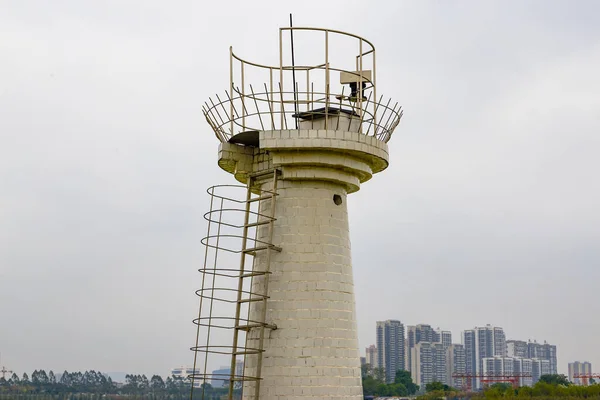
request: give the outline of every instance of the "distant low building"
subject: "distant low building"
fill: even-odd
[[[227,367],[222,367],[219,369],[213,370],[211,374],[212,375],[210,385],[219,388],[228,386],[231,373],[231,369]]]
[[[212,375],[210,384],[214,387],[225,387],[229,385],[229,380],[231,376],[231,368],[229,367],[223,366],[219,369],[212,371]],[[242,376],[243,374],[244,364],[242,360],[237,360],[236,364],[236,368],[235,375],[238,376]]]
[[[180,366],[182,367],[173,368],[171,371],[171,376],[175,377],[180,378],[188,382],[191,382],[190,375],[194,374],[194,368],[192,367]],[[203,379],[194,379],[194,387],[200,387],[204,381]]]

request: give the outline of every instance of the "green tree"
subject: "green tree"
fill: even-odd
[[[373,377],[377,380],[382,382],[385,381],[385,370],[382,368],[373,368]]]
[[[49,383],[52,385],[55,385],[57,383],[55,375],[52,370],[50,370],[48,376]]]
[[[143,374],[139,379],[139,386],[142,393],[146,393],[148,390],[150,386],[149,381],[145,374]]]
[[[440,382],[435,381],[435,382],[428,383],[425,388],[426,392],[439,391],[444,391],[449,389],[449,387],[448,386],[443,384]]]
[[[158,375],[153,375],[150,380],[150,389],[151,389],[153,393],[157,394],[158,393],[162,393],[165,389],[165,384],[162,378]]]
[[[363,379],[363,391],[364,395],[376,395],[376,391],[379,384],[384,383],[379,380],[376,379],[372,376],[368,376]]]
[[[362,379],[364,379],[368,376],[373,375],[373,367],[368,363],[361,365],[361,375]]]
[[[62,374],[59,382],[63,385],[67,387],[70,387],[71,385],[71,377],[68,371],[65,370]]]
[[[545,374],[547,375],[542,375],[539,380],[541,382],[547,383],[553,385],[562,385],[567,386],[571,384],[571,383],[568,379],[564,374]]]
[[[407,391],[407,395],[413,395],[419,390],[419,386],[414,383],[413,382],[409,372],[404,370],[397,370],[394,381],[395,384],[402,384]]]

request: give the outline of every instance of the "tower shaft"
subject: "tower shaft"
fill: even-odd
[[[282,252],[256,253],[253,270],[264,271],[268,264],[271,274],[254,277],[252,293],[268,293],[267,303],[259,302],[251,304],[249,321],[263,321],[278,328],[265,331],[262,345],[260,341],[260,327],[249,330],[247,347],[264,349],[263,354],[246,355],[244,375],[261,377],[259,381],[244,381],[243,392],[244,399],[256,399],[256,384],[260,385],[260,400],[362,399],[361,375],[357,333],[347,206],[347,194],[358,190],[362,182],[387,165],[387,147],[384,143],[355,132],[323,130],[260,131],[260,147],[254,148],[225,143],[221,145],[219,165],[245,183],[249,176],[274,168],[280,169],[274,218],[273,242]],[[272,179],[257,182],[261,191],[272,191]],[[260,227],[257,240],[269,242],[267,227]],[[270,201],[262,202],[260,213],[267,215],[271,206]]]

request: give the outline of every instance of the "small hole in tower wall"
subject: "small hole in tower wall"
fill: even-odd
[[[342,203],[342,197],[340,195],[336,194],[333,197],[333,202],[337,205],[341,205]]]

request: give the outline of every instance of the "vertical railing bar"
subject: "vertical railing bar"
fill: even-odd
[[[362,52],[363,46],[363,42],[362,38],[360,38],[359,43],[359,55],[360,59],[359,66],[359,93],[358,91],[359,97],[359,101],[358,106],[359,112],[362,118],[363,111],[362,107],[363,99],[363,56]],[[359,133],[362,133],[362,125],[359,125]]]
[[[343,86],[339,101],[339,109],[337,121],[336,125],[336,129],[337,131],[339,129],[339,125],[340,119],[342,112],[341,113],[342,108],[342,104],[344,93],[344,91],[345,87]]]
[[[227,114],[227,112],[222,101],[221,100],[218,94],[214,95],[216,96],[221,106],[225,113],[226,116]],[[233,137],[234,134],[234,131],[232,129],[231,133]],[[232,117],[232,123],[233,121],[233,115]],[[231,103],[232,105],[233,108],[233,103]]]
[[[270,74],[270,96],[272,102],[274,98],[273,95],[273,68],[269,68]],[[271,130],[275,130],[274,118],[273,113],[273,108],[270,102],[269,101],[269,106],[271,113],[272,126]],[[265,84],[265,91],[267,92],[266,82]]]
[[[298,114],[297,88],[295,72],[295,63],[294,50],[293,27],[292,15],[290,12],[290,27],[291,49],[292,72],[293,87],[294,93],[294,110],[295,114]],[[295,129],[298,129],[298,117],[295,120]]]
[[[218,126],[217,122],[212,120],[215,118],[213,117],[208,113],[210,112],[204,105],[202,106],[203,112],[207,121],[221,142],[225,142],[226,140],[225,136],[223,136],[222,130],[220,126]]]
[[[230,96],[233,100],[233,89],[234,85],[233,80],[233,55],[232,46],[230,46]],[[234,125],[233,110],[233,101],[231,102],[230,111],[230,129],[232,136],[233,134]]]
[[[273,100],[269,98],[268,88],[267,90],[266,82],[264,85],[265,87],[265,93],[267,97],[267,102],[269,106],[270,116],[271,116],[272,130],[276,129],[275,128],[273,111],[272,106],[273,106],[272,101]],[[271,89],[271,93],[272,95],[272,91]]]
[[[325,130],[329,129],[328,128],[328,119],[329,99],[329,91],[330,89],[329,84],[330,80],[329,69],[329,56],[328,52],[329,44],[329,31],[325,29],[325,58],[326,64],[325,62],[326,78],[326,89],[325,112]]]
[[[252,92],[252,97],[254,101],[257,111],[257,112],[261,126],[262,131],[266,130],[264,128],[264,127],[260,111],[252,85],[250,83],[251,94]]]
[[[287,118],[285,118],[285,104],[283,100],[283,92],[281,83],[280,81],[279,85],[281,101],[281,107],[282,105],[281,113],[283,122],[282,123],[281,129],[285,129],[283,127],[283,123],[285,124],[285,128],[287,131],[288,127],[287,122]]]
[[[387,130],[387,127],[389,123],[391,117],[395,114],[395,110],[398,105],[398,102],[396,102],[387,120],[386,121],[385,125],[383,127],[384,132],[388,131]]]
[[[222,123],[222,125],[225,125],[226,123],[221,116],[217,108],[217,107],[213,101],[212,98],[209,98],[210,101],[213,106],[212,110],[213,109],[214,109]],[[221,105],[222,107],[225,111],[225,115],[227,115],[227,113],[222,104]],[[232,123],[232,128],[233,126],[233,117],[231,121]],[[231,130],[231,134],[233,134],[233,130]],[[217,97],[218,99],[218,96]],[[220,103],[220,100],[219,101]]]
[[[360,126],[361,128],[360,133],[362,133],[362,127],[364,120],[364,116],[367,114],[365,110],[362,114],[360,121]],[[369,94],[369,95],[366,102],[365,109],[366,111],[368,108],[369,103],[371,98],[372,93],[373,95],[372,90]]]
[[[307,113],[310,109],[310,105],[309,103],[310,97],[310,69],[306,69],[306,90],[307,88],[306,95],[306,109]]]
[[[314,112],[314,82],[311,82],[311,104],[313,112]],[[312,115],[311,118],[311,129],[314,129],[314,115]]]
[[[386,105],[384,106],[384,110],[381,116],[380,121],[384,121],[383,120],[389,108],[389,104],[391,101],[391,99],[388,99],[388,101]],[[379,131],[381,127],[378,123],[375,127],[374,137],[375,136],[377,136]]]
[[[233,104],[233,101],[230,96],[228,92],[225,89],[225,92],[227,96],[229,101]],[[239,115],[236,108],[234,107],[236,106],[233,107],[236,117],[239,118]]]
[[[195,344],[194,355],[194,362],[193,367],[194,375],[196,372],[197,359],[198,351],[199,339],[201,326],[200,325],[200,320],[202,312],[203,298],[204,297],[200,296],[200,301],[198,314],[197,335]],[[206,266],[208,258],[209,246],[205,245],[204,265],[204,269],[202,273],[202,281],[201,290],[204,290],[206,274]],[[211,199],[210,202],[210,210],[212,211],[214,199],[214,192],[215,188],[213,186],[210,190]],[[206,237],[210,239],[211,225],[210,219],[208,222],[207,234]],[[191,389],[190,400],[193,400],[194,380],[192,378],[192,385]],[[204,393],[206,385],[203,386],[202,396],[204,399]],[[204,369],[204,380],[206,380],[206,369]],[[205,355],[205,359],[207,358],[209,353],[207,352]]]
[[[381,95],[380,99],[375,104],[374,117],[376,114],[377,110],[379,107],[383,98],[383,95]],[[371,125],[376,124],[375,116],[372,121],[370,123],[366,133],[365,134],[367,136],[371,126]]]
[[[216,278],[217,263],[219,251],[218,250],[220,239],[221,226],[223,210],[223,203],[225,199],[221,198],[219,213],[219,220],[217,224],[217,230],[215,246],[214,254],[213,269],[213,274],[212,281],[210,302],[209,311],[209,316],[207,325],[208,327],[206,343],[207,351],[210,344],[210,334],[211,334],[214,299],[215,284]],[[206,371],[208,362],[208,351],[205,359],[204,371]]]
[[[280,79],[279,86],[281,102],[280,103],[280,110],[281,114],[280,129],[284,129],[283,128],[285,117],[284,113],[283,90],[283,69],[282,38],[282,34],[283,30],[280,27],[279,36],[279,44],[280,66]],[[286,122],[286,130],[287,128],[287,120]]]
[[[241,86],[242,84],[241,97],[242,107],[245,111],[246,110],[245,105],[245,76],[244,72],[245,68],[244,69],[245,62],[241,61]],[[242,113],[242,125],[245,129],[246,125],[245,123],[246,113]],[[239,88],[238,86],[238,90],[239,92]]]
[[[372,46],[373,52],[372,51],[373,57],[373,74],[372,78],[373,86],[373,97],[375,101],[377,99],[376,82],[376,54],[374,46],[373,48]],[[377,117],[376,112],[377,114],[377,108],[374,103],[373,108],[374,106],[373,118],[376,122],[377,121]]]

